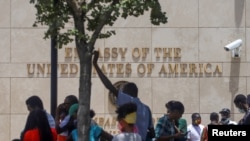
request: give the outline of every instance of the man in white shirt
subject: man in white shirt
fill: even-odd
[[[204,127],[205,126],[201,124],[201,117],[199,113],[193,113],[191,117],[192,119],[192,124],[188,125],[187,130],[188,132],[187,137],[187,141],[200,141],[202,131]]]

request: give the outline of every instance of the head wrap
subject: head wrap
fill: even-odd
[[[77,112],[79,105],[80,104],[73,104],[69,109],[69,115],[71,116],[75,113]]]
[[[134,124],[136,121],[136,112],[132,112],[132,113],[126,115],[124,119],[128,124]]]

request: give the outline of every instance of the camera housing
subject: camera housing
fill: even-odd
[[[242,43],[242,39],[238,39],[226,45],[224,48],[226,51],[232,51],[232,57],[240,57],[240,52]]]

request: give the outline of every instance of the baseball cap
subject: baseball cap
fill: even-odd
[[[228,108],[224,108],[218,113],[225,113],[230,114],[230,110]]]

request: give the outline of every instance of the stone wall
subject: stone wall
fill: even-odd
[[[168,17],[168,24],[157,26],[150,25],[149,12],[138,18],[119,19],[113,27],[105,27],[104,30],[114,29],[118,34],[108,39],[97,41],[96,48],[106,57],[100,59],[100,65],[106,68],[107,74],[113,83],[123,80],[135,82],[138,86],[140,99],[150,106],[155,120],[166,112],[165,103],[170,100],[181,100],[185,106],[185,113],[183,117],[187,119],[188,123],[192,123],[190,115],[194,112],[201,112],[203,124],[208,124],[210,112],[218,112],[225,107],[230,108],[232,112],[232,118],[237,121],[242,117],[231,101],[236,94],[241,93],[245,94],[250,93],[249,72],[250,52],[248,48],[250,43],[250,1],[244,0],[159,0]],[[24,101],[31,95],[37,95],[42,98],[45,108],[50,112],[50,77],[49,73],[50,55],[50,40],[43,40],[43,33],[47,27],[32,28],[32,24],[35,19],[35,8],[25,0],[0,0],[0,90],[0,121],[1,139],[6,141],[19,137],[20,131],[23,129],[28,112]],[[73,43],[66,46],[58,52],[59,73],[58,84],[58,103],[63,102],[65,96],[71,94],[78,95],[79,75],[76,70],[79,62],[73,51],[75,46]],[[113,120],[115,107],[111,103],[107,91],[95,73],[93,71],[92,86],[92,95],[91,108],[97,112],[96,119],[106,130],[115,132],[117,127]],[[243,40],[240,58],[232,58],[231,52],[227,52],[222,48],[227,44],[239,38]],[[116,54],[116,48],[119,55],[108,56],[107,52]],[[72,23],[68,23],[67,28],[72,27]],[[118,50],[127,52],[122,54]],[[112,71],[108,66],[113,66]],[[72,56],[68,54],[68,52],[72,52]]]

